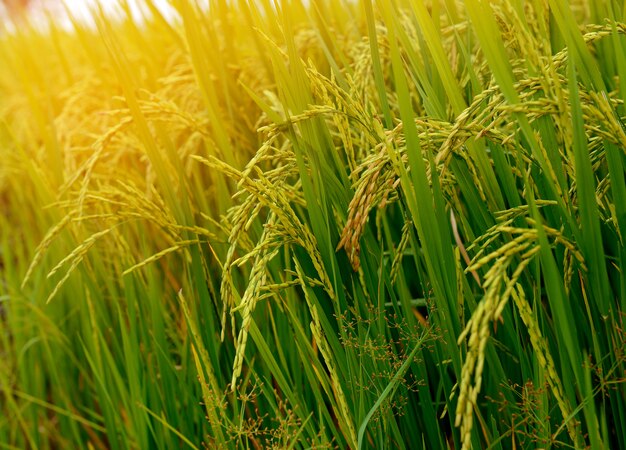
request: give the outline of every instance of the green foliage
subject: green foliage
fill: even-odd
[[[0,36],[0,407],[0,448],[146,449],[151,448],[392,448],[411,449],[626,448],[625,244],[626,222],[625,142],[626,11],[621,3],[549,0],[453,1],[211,1],[207,9],[187,0],[171,0],[172,16],[164,16],[151,0],[143,1],[143,20],[133,20],[129,2],[120,0],[117,20],[96,11],[93,26],[75,20],[70,31],[53,22],[45,31],[23,21]]]

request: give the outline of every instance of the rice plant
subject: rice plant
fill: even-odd
[[[0,38],[0,448],[148,449],[152,448],[411,449],[626,448],[626,334],[624,323],[626,300],[626,205],[625,154],[626,10],[621,2],[542,0],[358,0],[212,1],[170,0],[167,13],[153,0],[139,2],[140,15],[128,0],[118,0],[113,12],[95,7],[91,21],[77,18],[68,5],[69,25],[51,18],[44,24],[23,14],[3,22]]]

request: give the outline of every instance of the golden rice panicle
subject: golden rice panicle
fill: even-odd
[[[173,246],[162,250],[154,254],[149,257],[125,270],[121,275],[127,275],[131,273],[164,257],[169,254],[174,252],[178,252],[183,249],[191,245],[199,244],[201,242],[198,240],[187,240],[178,242]]]
[[[582,447],[583,443],[581,439],[582,434],[576,421],[571,407],[566,399],[561,380],[558,374],[551,354],[544,338],[543,337],[530,305],[526,298],[522,287],[517,283],[511,294],[516,306],[529,334],[531,342],[537,358],[538,367],[543,368],[550,387],[563,417],[566,422],[566,426],[571,439],[578,447]]]
[[[403,258],[411,236],[413,225],[412,221],[406,220],[401,233],[401,238],[399,243],[395,250],[395,254],[392,262],[390,274],[390,280],[392,284],[395,283],[396,278],[400,272],[401,264]]]
[[[359,182],[359,187],[349,205],[348,219],[343,229],[341,237],[336,250],[345,249],[354,270],[358,270],[360,263],[360,239],[369,217],[369,212],[374,206],[376,183],[380,174],[380,169],[371,175],[371,177],[366,177],[371,181],[368,183]]]
[[[231,382],[231,389],[235,389],[239,377],[242,371],[249,330],[252,320],[252,315],[261,296],[262,289],[266,286],[268,277],[267,266],[272,259],[278,254],[279,246],[277,242],[273,225],[274,225],[277,217],[271,213],[262,235],[256,248],[251,251],[245,258],[254,260],[245,291],[238,305],[231,309],[231,315],[235,314],[238,310],[241,312],[242,319],[241,326],[238,333],[235,348],[236,353],[233,365],[233,370]]]
[[[375,153],[366,157],[357,169],[358,180],[355,185],[355,192],[348,206],[348,217],[342,230],[336,250],[345,249],[354,271],[360,268],[360,240],[369,219],[369,214],[376,205],[383,207],[390,202],[399,184],[399,180],[395,175],[394,171],[390,169],[390,163],[386,150],[382,149],[383,144],[377,144]]]
[[[64,275],[55,286],[45,302],[49,303],[57,294],[61,288],[69,278],[72,273],[84,258],[94,244],[101,238],[111,232],[115,228],[109,228],[94,234],[85,240],[82,244],[77,247],[68,255],[62,260],[48,273],[47,278],[51,278],[62,266],[69,262],[70,262],[70,266]]]
[[[67,214],[64,218],[48,231],[46,235],[34,251],[34,255],[21,284],[21,288],[24,289],[31,277],[34,270],[39,264],[43,258],[47,249],[56,238],[66,227],[72,219],[72,214]]]
[[[485,356],[484,351],[490,335],[490,325],[500,318],[511,296],[515,300],[523,320],[530,334],[536,351],[541,351],[541,360],[546,362],[549,372],[548,377],[561,411],[570,410],[562,400],[563,396],[553,364],[529,312],[529,308],[520,297],[524,293],[519,286],[518,281],[539,252],[538,235],[534,220],[526,217],[526,221],[531,228],[520,228],[511,226],[514,218],[521,217],[528,213],[528,207],[506,210],[498,214],[500,222],[494,226],[483,236],[478,238],[472,246],[480,246],[480,251],[475,255],[465,272],[475,272],[488,265],[482,286],[487,291],[457,340],[459,345],[469,336],[467,353],[462,370],[455,423],[461,430],[463,450],[471,447],[471,432],[473,425],[473,411],[481,386]],[[584,269],[584,261],[578,249],[557,230],[542,224],[543,231],[553,240],[552,245],[561,244],[578,259]],[[484,249],[499,238],[506,235],[514,237],[510,241],[500,246],[487,255],[483,256]],[[507,270],[515,261],[519,261],[511,276],[507,276]],[[572,438],[578,439],[579,434],[568,428]],[[551,202],[540,202],[539,206],[551,205]],[[568,427],[574,426],[568,422]]]

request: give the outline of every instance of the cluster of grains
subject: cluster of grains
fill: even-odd
[[[521,287],[518,284],[512,292],[512,296],[521,317],[528,331],[533,348],[537,358],[538,366],[544,368],[549,385],[563,417],[566,422],[566,426],[570,437],[577,447],[582,447],[581,436],[581,431],[573,418],[574,416],[571,406],[565,397],[562,383],[556,370],[555,365],[547,344],[541,333],[538,323]]]
[[[231,385],[234,388],[242,370],[249,329],[255,308],[270,283],[266,267],[282,248],[289,245],[297,245],[306,251],[317,273],[319,283],[324,289],[332,301],[337,297],[323,262],[316,240],[309,228],[299,217],[293,206],[301,202],[301,195],[297,191],[299,184],[292,186],[287,182],[291,173],[290,161],[294,158],[286,151],[280,156],[287,156],[285,165],[279,165],[276,170],[263,172],[256,167],[268,156],[260,151],[243,172],[235,169],[216,158],[193,157],[199,162],[220,171],[237,182],[239,189],[238,196],[247,196],[243,202],[230,211],[232,230],[229,237],[230,247],[223,269],[222,287],[221,294],[224,308],[230,308],[233,331],[237,334],[236,349]],[[259,215],[262,209],[269,210],[260,239],[240,258],[235,257],[241,242],[250,242],[245,235],[253,222]],[[240,301],[235,301],[232,288],[232,269],[251,263],[251,269],[245,291]],[[235,313],[240,313],[242,320],[240,330],[236,333]],[[223,320],[223,334],[225,329],[226,309],[224,309]],[[268,133],[275,136],[276,131],[272,130]],[[273,151],[269,146],[265,146],[268,152]],[[299,121],[310,117],[305,115]]]
[[[457,410],[455,425],[461,427],[462,440],[464,449],[470,448],[473,422],[473,411],[482,385],[485,356],[485,348],[491,334],[490,326],[501,319],[502,313],[510,298],[521,298],[521,286],[518,282],[528,266],[539,252],[537,223],[532,219],[523,216],[528,213],[528,207],[524,206],[501,212],[499,217],[501,221],[475,242],[468,250],[479,249],[465,272],[477,272],[484,267],[489,267],[483,277],[482,287],[486,290],[483,298],[473,312],[458,340],[459,346],[467,339],[468,348],[461,376]],[[543,361],[548,361],[547,350],[536,328],[536,323],[525,304],[516,300],[520,315],[527,326],[534,348],[542,350]],[[566,239],[559,231],[541,224],[545,233],[552,241],[552,245],[562,245],[576,258],[582,270],[586,270],[583,257],[574,245]],[[548,376],[555,396],[563,412],[569,412],[569,407],[563,402],[562,387],[554,369]],[[485,251],[493,243],[501,240],[503,236],[512,236],[509,241],[485,255]],[[518,218],[524,218],[529,227],[525,228],[511,226]],[[554,202],[540,201],[537,206],[542,207],[550,206]],[[511,275],[507,275],[508,268],[514,266]],[[571,436],[578,436],[572,429]],[[547,369],[555,368],[553,364]]]
[[[391,245],[389,279],[393,286],[404,277],[404,255],[414,250],[419,265],[419,242],[412,240],[418,222],[407,213],[405,176],[410,170],[405,124],[398,122],[400,99],[394,89],[392,51],[396,35],[389,24],[376,23],[371,37],[328,39],[310,24],[295,27],[291,43],[301,62],[267,30],[255,28],[254,45],[240,51],[251,58],[212,67],[201,62],[210,47],[199,45],[198,55],[174,46],[167,58],[151,64],[165,72],[146,76],[148,64],[138,71],[136,84],[128,72],[87,74],[58,94],[63,106],[50,125],[41,119],[42,137],[30,132],[29,103],[17,98],[3,103],[0,122],[9,124],[26,151],[8,152],[0,174],[0,188],[26,174],[57,194],[40,202],[57,210],[57,220],[36,248],[21,284],[22,291],[35,279],[53,243],[66,235],[71,238],[70,251],[43,274],[53,280],[47,301],[51,301],[102,240],[114,244],[102,248],[101,260],[115,260],[114,276],[139,275],[140,269],[167,258],[191,261],[191,250],[198,250],[209,290],[214,279],[207,266],[209,252],[220,269],[221,339],[232,337],[235,354],[229,379],[232,391],[246,382],[245,363],[250,330],[262,302],[280,297],[284,291],[302,293],[313,342],[328,373],[318,374],[340,429],[352,449],[358,446],[355,404],[338,369],[342,361],[333,352],[316,295],[320,292],[335,308],[362,293],[365,303],[374,304],[361,262],[361,242],[370,229],[369,218],[378,207],[379,219],[388,209],[399,214],[400,238]],[[551,227],[531,218],[528,205],[505,209],[503,195],[483,177],[495,164],[494,152],[509,163],[512,192],[530,197],[540,190],[532,173],[542,171],[541,183],[552,183],[557,201],[536,200],[539,214],[559,206],[577,216],[578,196],[567,67],[572,62],[567,48],[552,55],[547,1],[525,2],[518,11],[510,1],[492,3],[492,10],[510,56],[517,102],[511,102],[473,38],[461,49],[462,36],[473,31],[467,16],[450,25],[446,13],[438,31],[455,81],[474,96],[466,104],[433,108],[423,90],[430,77],[414,73],[409,95],[429,187],[441,190],[454,233],[460,319],[464,318],[464,294],[477,287],[485,292],[457,340],[468,345],[460,376],[455,425],[460,428],[463,449],[470,449],[475,411],[483,382],[487,344],[511,297],[575,446],[585,445],[545,337],[541,335],[538,314],[526,300],[528,268],[540,252],[539,236],[545,234],[552,248],[563,254],[563,283],[566,294],[576,274],[587,270],[581,250],[558,224]],[[328,152],[354,192],[341,206],[322,198],[340,228],[327,231],[340,239],[324,249],[344,250],[354,272],[354,292],[341,284],[342,270],[325,262],[308,213],[302,179],[317,169],[314,152],[298,152],[296,146],[308,146],[306,128],[317,124],[332,148]],[[611,199],[611,177],[606,168],[605,142],[624,148],[626,129],[616,110],[624,105],[617,92],[595,93],[580,85],[581,108],[592,168],[599,178],[595,194],[601,219],[620,233],[618,217]],[[203,343],[201,328],[183,293],[184,279],[165,268],[169,288],[174,288],[185,324],[179,333],[188,336],[207,418],[217,442],[225,442],[222,431],[232,420],[225,411],[226,391]],[[407,67],[436,61],[412,15],[399,9],[396,24],[416,55],[429,55],[421,61],[400,49]],[[462,238],[474,239],[467,199],[473,190],[498,222],[487,221],[473,245],[465,249]],[[609,23],[585,28],[581,41],[588,46],[615,33],[626,34],[626,24]],[[308,103],[292,113],[283,98],[302,81]],[[523,135],[519,118],[540,130],[543,120],[554,125],[554,142],[544,143],[538,130]],[[260,432],[263,420],[255,417],[238,425],[241,434]],[[303,79],[280,87],[280,70],[296,73],[298,66]],[[260,60],[255,56],[263,45],[275,52],[276,60]],[[234,46],[216,33],[216,45],[224,55]],[[301,425],[290,410],[283,421],[289,429]],[[44,98],[41,86],[31,92],[31,107]],[[228,248],[219,258],[212,246],[223,240]],[[336,66],[347,65],[324,76],[327,62]],[[379,87],[373,75],[378,64],[383,73]],[[435,302],[419,306],[434,316]],[[243,85],[251,95],[232,95]],[[85,291],[91,315],[95,317],[89,291]],[[433,2],[425,2],[427,14],[434,14]],[[414,310],[421,326],[429,321]],[[477,281],[468,289],[467,274]],[[269,79],[274,68],[279,84]],[[461,255],[468,265],[463,274]],[[524,140],[537,141],[529,147]]]

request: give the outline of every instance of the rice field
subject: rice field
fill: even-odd
[[[170,0],[168,14],[156,0],[142,0],[139,11],[126,0],[118,0],[108,12],[95,8],[92,21],[71,17],[63,24],[52,17],[47,25],[20,14],[0,27],[0,449],[611,449],[626,448],[626,175],[626,5],[615,0],[429,0],[232,0]]]

